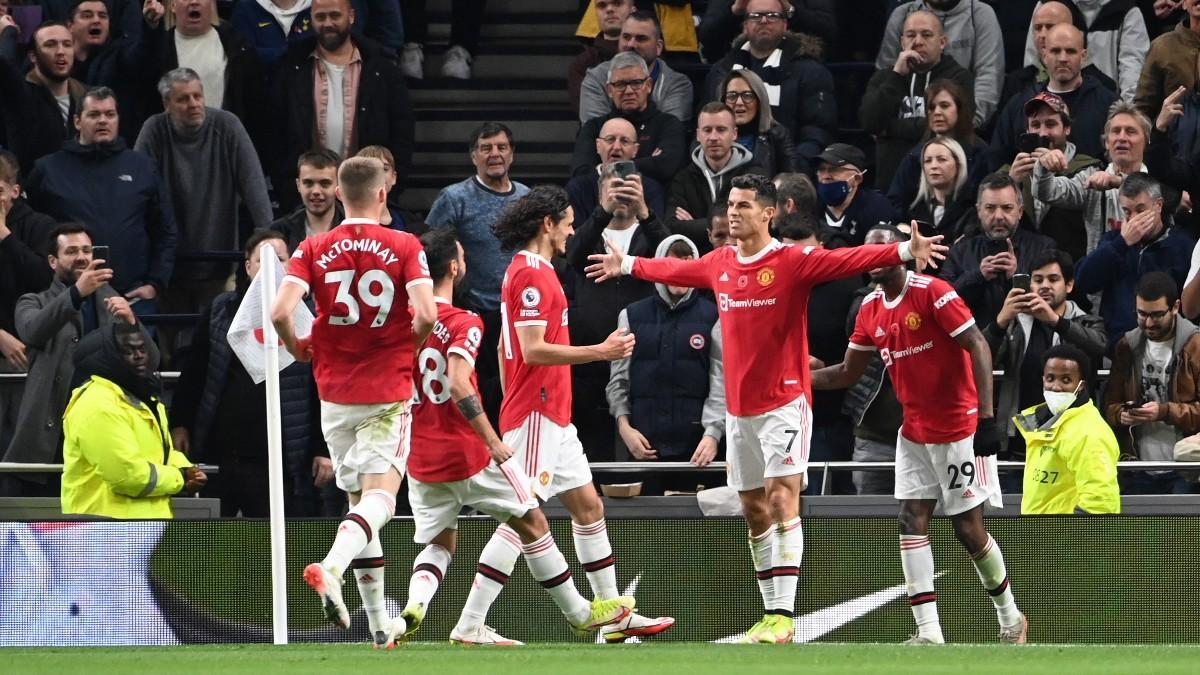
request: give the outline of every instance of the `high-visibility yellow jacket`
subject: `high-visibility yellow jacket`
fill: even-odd
[[[180,492],[185,483],[180,468],[192,465],[184,455],[173,448],[165,408],[157,402],[157,419],[148,405],[131,396],[114,382],[94,376],[73,392],[64,416],[64,469],[61,492],[63,514],[83,514],[122,519],[172,518],[170,496]]]
[[[655,3],[655,10],[663,32],[664,50],[674,52],[699,52],[699,44],[690,3],[678,7],[660,3]],[[591,39],[600,33],[600,27],[595,8],[595,0],[589,0],[588,6],[577,27],[576,36]]]
[[[1045,408],[1044,404],[1028,408],[1013,418],[1017,428],[1026,441],[1026,462],[1024,472],[1022,514],[1072,514],[1078,510],[1093,514],[1102,513],[1120,513],[1120,500],[1116,464],[1119,454],[1117,442],[1112,430],[1092,402],[1070,408],[1040,424],[1037,420],[1037,412]]]

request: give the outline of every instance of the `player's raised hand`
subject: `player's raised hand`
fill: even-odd
[[[635,343],[635,335],[619,328],[611,333],[604,341],[594,347],[600,356],[598,360],[611,361],[629,357],[632,353]]]
[[[936,235],[929,237],[922,236],[919,230],[918,220],[912,220],[910,225],[911,229],[910,247],[909,251],[917,261],[927,267],[936,269],[938,266],[936,261],[945,259],[945,253],[949,248],[942,244],[943,235]]]
[[[623,252],[606,237],[604,239],[606,254],[592,254],[587,257],[593,263],[585,268],[586,275],[597,283],[601,283],[608,280],[622,276],[622,264],[625,257]]]

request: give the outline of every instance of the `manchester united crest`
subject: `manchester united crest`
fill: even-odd
[[[549,472],[544,471],[539,474],[539,481],[542,486],[546,486],[549,485],[551,478]]]
[[[757,273],[756,278],[758,282],[761,286],[769,286],[775,280],[775,273],[772,267],[765,267]]]
[[[915,331],[919,329],[922,323],[921,316],[915,312],[909,312],[905,318],[905,324],[908,329],[912,331]]]

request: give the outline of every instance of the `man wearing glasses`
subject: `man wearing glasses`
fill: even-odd
[[[688,77],[673,70],[659,57],[665,48],[660,25],[655,14],[645,11],[636,11],[623,22],[618,43],[618,52],[634,52],[643,58],[648,68],[651,81],[651,101],[659,110],[685,122],[692,118],[693,87]],[[582,83],[579,93],[579,108],[580,122],[585,123],[592,118],[608,114],[614,109],[606,87],[612,64],[611,60],[589,69]]]
[[[584,173],[571,178],[565,186],[571,201],[576,220],[576,227],[581,226],[599,204],[598,175],[604,165],[620,161],[633,161],[639,149],[636,129],[630,121],[622,117],[612,117],[601,127],[599,136],[595,141],[595,147],[600,159],[593,172]],[[665,213],[666,191],[658,181],[648,176],[642,176],[642,188],[646,205],[655,213]]]
[[[627,120],[635,127],[637,146],[634,159],[639,174],[654,178],[662,184],[668,184],[685,159],[684,132],[682,122],[677,118],[658,109],[650,99],[653,84],[649,69],[641,56],[635,52],[622,52],[612,59],[607,82],[608,94],[614,110],[602,116],[593,118],[584,124],[577,137],[572,162],[572,176],[592,174],[601,160],[596,141],[601,135],[601,130],[610,120],[619,117]]]
[[[706,90],[714,99],[720,90],[719,85],[732,70],[750,69],[764,81],[773,116],[791,131],[798,154],[812,165],[814,159],[832,140],[837,118],[832,74],[816,60],[820,55],[819,41],[787,33],[787,20],[793,10],[788,0],[751,0],[747,4],[743,24],[743,35],[734,42],[733,49],[712,68],[706,81]]]

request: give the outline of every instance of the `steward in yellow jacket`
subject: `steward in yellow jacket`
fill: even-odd
[[[1119,456],[1118,444],[1112,429],[1089,397],[1087,387],[1079,373],[1091,371],[1082,351],[1070,344],[1059,344],[1047,351],[1043,358],[1043,384],[1046,403],[1025,409],[1012,419],[1027,443],[1021,514],[1121,513],[1116,464]]]
[[[82,514],[122,519],[173,518],[169,497],[187,489],[192,492],[202,486],[206,476],[173,447],[164,405],[158,400],[159,384],[155,375],[158,353],[138,326],[117,322],[90,332],[78,345],[74,354],[77,377],[88,378],[73,393],[64,416],[64,470],[61,492],[63,514]]]

